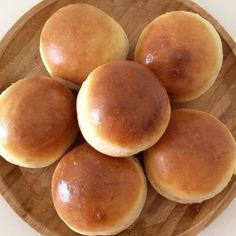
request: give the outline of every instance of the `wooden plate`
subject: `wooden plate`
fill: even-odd
[[[208,13],[192,2],[181,0],[148,0],[144,1],[140,0],[86,0],[82,1],[70,0],[49,0],[43,1],[23,16],[8,33],[0,43],[0,87],[2,91],[12,83],[24,77],[36,75],[48,75],[41,61],[38,49],[40,32],[45,22],[57,9],[70,3],[85,2],[95,5],[113,16],[124,28],[127,32],[131,47],[129,58],[132,59],[133,51],[141,31],[152,19],[165,12],[173,10],[187,10],[199,13],[213,24],[219,32],[222,38],[224,50],[224,61],[222,70],[214,86],[202,97],[192,102],[180,105],[177,107],[190,107],[200,109],[212,113],[221,119],[229,127],[236,138],[236,46],[232,39],[225,31]],[[5,199],[18,214],[22,218],[43,235],[62,235],[69,236],[76,235],[58,217],[53,207],[50,192],[50,180],[55,164],[47,168],[34,170],[21,168],[10,164],[0,157],[0,190]],[[231,182],[225,190],[214,198],[201,204],[183,205],[170,201],[160,196],[149,186],[147,202],[140,217],[134,225],[119,235],[139,236],[143,235],[147,236],[194,235],[211,222],[230,202],[236,193],[236,178],[233,177]]]

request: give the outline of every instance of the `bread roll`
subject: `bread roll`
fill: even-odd
[[[143,31],[138,41],[135,52],[135,61],[136,61],[145,65],[155,73],[163,82],[172,101],[177,102],[186,102],[197,98],[207,91],[214,83],[218,75],[222,65],[223,56],[221,39],[214,27],[206,20],[199,15],[191,12],[181,11],[176,11],[164,14],[152,21]]]
[[[171,200],[183,203],[199,203],[205,200],[213,197],[223,190],[227,186],[235,170],[236,164],[236,144],[232,135],[226,126],[213,116],[207,113],[195,110],[187,109],[173,110],[168,128],[158,143],[145,152],[144,158],[144,162],[147,175],[153,187],[161,194]]]
[[[126,158],[113,158],[99,153],[87,144],[84,144],[76,148],[64,156],[60,161],[53,175],[52,182],[52,194],[54,205],[61,219],[73,230],[78,233],[88,235],[109,235],[116,234],[129,227],[138,217],[144,205],[147,190],[145,177],[141,167],[136,159],[132,157]]]
[[[128,156],[133,155],[148,148],[157,142],[164,132],[168,124],[170,116],[170,106],[168,97],[165,89],[153,73],[144,66],[134,62],[128,61],[119,61],[110,63],[103,65],[96,69],[89,75],[87,80],[83,83],[77,99],[77,111],[80,129],[84,137],[90,145],[100,152],[112,156]]]
[[[0,97],[0,153],[3,158],[12,163],[23,167],[38,168],[47,166],[51,164],[61,157],[74,140],[78,131],[78,127],[76,118],[75,99],[69,89],[65,88],[64,86],[50,78],[44,77],[35,77],[21,80],[12,85],[3,92]]]
[[[126,34],[120,25],[111,17],[101,10],[91,5],[85,4],[72,4],[60,9],[49,18],[44,27],[41,34],[40,45],[40,51],[43,62],[48,71],[53,77],[72,89],[78,90],[81,83],[93,69],[100,65],[114,60],[125,59],[128,53],[129,45]]]

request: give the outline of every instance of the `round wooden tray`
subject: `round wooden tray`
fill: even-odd
[[[234,42],[222,27],[208,13],[192,2],[181,0],[174,1],[170,0],[115,0],[111,1],[105,0],[86,0],[82,1],[70,0],[47,0],[40,3],[22,17],[8,33],[0,43],[0,87],[2,91],[13,82],[25,77],[36,75],[48,75],[41,61],[38,50],[40,33],[45,21],[58,9],[70,3],[85,2],[95,5],[113,16],[124,28],[128,35],[131,47],[129,59],[132,59],[135,46],[142,29],[153,19],[159,15],[171,10],[187,10],[199,13],[214,25],[222,37],[224,53],[224,62],[220,75],[213,87],[202,97],[192,102],[173,106],[178,107],[191,107],[209,112],[220,118],[229,128],[236,138],[236,47]],[[50,192],[51,176],[56,164],[44,169],[25,169],[7,163],[4,159],[0,157],[0,192],[13,209],[28,223],[43,235],[51,236],[56,235],[70,236],[75,235],[58,217],[53,207]],[[234,176],[225,190],[214,198],[201,204],[185,205],[175,203],[160,196],[149,186],[147,201],[140,217],[134,225],[118,235],[144,236],[194,235],[211,222],[230,202],[236,194],[236,180]]]

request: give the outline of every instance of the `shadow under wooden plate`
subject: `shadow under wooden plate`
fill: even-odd
[[[153,19],[159,15],[171,10],[187,10],[199,13],[214,25],[222,37],[224,53],[224,61],[222,70],[215,84],[208,92],[198,99],[189,103],[178,105],[172,107],[192,107],[212,113],[224,122],[236,138],[236,50],[235,43],[225,31],[208,13],[192,2],[181,0],[143,0],[87,0],[83,1],[69,0],[48,0],[40,3],[22,17],[9,32],[0,43],[0,87],[2,91],[12,83],[25,77],[36,75],[48,75],[41,61],[38,49],[40,32],[46,20],[58,9],[70,3],[86,2],[95,5],[111,15],[122,25],[127,33],[131,47],[129,59],[132,59],[135,46],[142,29]],[[68,236],[77,235],[68,228],[58,217],[53,207],[50,192],[50,180],[56,164],[44,169],[25,169],[7,163],[4,159],[0,157],[0,191],[10,205],[22,218],[43,235],[59,235]],[[234,176],[225,190],[214,198],[201,204],[185,205],[175,203],[160,196],[149,186],[147,200],[143,212],[135,224],[119,235],[139,236],[143,235],[147,236],[194,235],[212,221],[230,202],[236,194],[236,179]]]

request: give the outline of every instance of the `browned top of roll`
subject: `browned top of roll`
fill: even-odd
[[[77,126],[75,104],[75,99],[69,89],[66,88],[59,83],[49,78],[43,77],[36,77],[32,78],[28,78],[18,81],[1,94],[0,99],[0,126],[1,134],[0,138],[1,144],[5,151],[18,158],[22,155],[22,160],[18,160],[30,163],[39,163],[43,162],[52,155],[59,153],[62,154],[62,150],[66,148],[75,136],[77,132]]]
[[[133,159],[127,158],[113,158],[100,153],[93,149],[87,143],[76,148],[62,158],[57,167],[54,173],[52,181],[52,194],[55,207],[60,216],[70,227],[78,232],[104,232],[109,229],[116,227],[119,222],[132,215],[133,209],[137,207],[138,202],[141,195],[144,190],[144,178],[141,169]]]
[[[157,144],[145,153],[145,167],[154,183],[159,189],[164,191],[173,196],[180,194],[191,196],[201,196],[213,194],[223,187],[227,184],[228,178],[232,176],[234,170],[236,154],[236,145],[234,139],[226,126],[214,117],[207,113],[195,110],[187,109],[173,110],[171,118],[168,128],[165,133]]]
[[[72,4],[60,9],[51,16],[46,23],[42,31],[40,48],[42,58],[47,68],[51,75],[76,83],[81,83],[93,69],[102,64],[112,60],[125,59],[128,52],[128,41],[125,33],[119,24],[111,17],[101,10],[89,4]]]
[[[88,86],[88,109],[90,122],[97,128],[97,132],[104,138],[109,140],[115,144],[125,145],[126,144],[131,145],[141,141],[145,142],[145,139],[158,133],[158,130],[163,130],[163,126],[166,126],[169,120],[169,100],[165,89],[152,72],[143,66],[137,63],[129,61],[121,61],[104,65],[95,70],[89,77]]]
[[[175,101],[190,100],[195,97],[210,86],[220,70],[222,62],[222,47],[220,39],[213,26],[199,15],[190,12],[180,11],[176,11],[165,14],[157,18],[148,25],[140,36],[135,53],[135,60],[145,65],[153,71],[163,82],[171,99]]]

